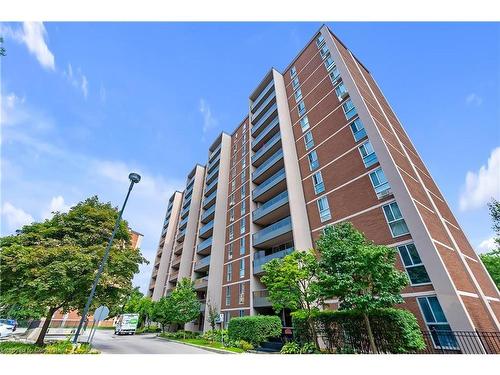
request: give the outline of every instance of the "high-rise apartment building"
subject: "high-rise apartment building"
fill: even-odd
[[[260,279],[263,265],[274,258],[283,257],[291,252],[312,248],[325,226],[348,220],[374,243],[397,247],[399,255],[396,266],[407,273],[411,283],[403,292],[405,302],[401,307],[412,311],[423,329],[499,331],[500,299],[499,292],[463,232],[440,191],[392,109],[368,70],[327,27],[323,27],[282,73],[272,68],[249,97],[249,113],[232,134],[222,133],[210,148],[206,167],[197,165],[189,175],[184,193],[176,192],[170,200],[150,286],[150,294],[155,299],[168,293],[182,276],[193,279],[199,298],[224,313],[227,321],[232,317],[259,314],[274,314]],[[185,328],[196,330],[207,329],[208,304],[203,304],[201,319]],[[328,302],[333,309],[337,305],[334,299]]]

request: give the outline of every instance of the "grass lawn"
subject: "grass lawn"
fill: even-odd
[[[219,349],[230,351],[236,353],[243,353],[244,351],[243,349],[232,347],[227,347],[223,346],[221,342],[211,342],[207,340],[199,338],[197,339],[170,339],[169,337],[170,340],[193,344],[207,347]]]
[[[7,342],[0,342],[0,354],[96,354],[100,353],[96,349],[91,349],[90,345],[85,343],[79,345],[77,348],[73,349],[72,344],[68,341],[61,341],[39,346],[33,344],[17,342]]]

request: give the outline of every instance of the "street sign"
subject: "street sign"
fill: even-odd
[[[101,305],[95,311],[93,317],[94,317],[94,321],[97,322],[105,320],[108,317],[109,313],[109,308],[105,306]]]
[[[216,318],[215,322],[219,324],[224,322],[224,314],[222,313]]]

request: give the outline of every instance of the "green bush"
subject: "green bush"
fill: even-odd
[[[24,343],[16,342],[0,342],[0,354],[29,354],[44,353],[44,346],[37,346],[33,344]]]
[[[228,333],[227,335],[227,330],[211,330],[206,332],[202,335],[203,340],[204,339],[213,342],[215,341],[220,342],[222,341],[222,335],[224,335],[224,337],[227,341]]]
[[[234,346],[241,349],[245,351],[253,350],[254,348],[254,346],[250,343],[244,340],[240,340],[236,342],[235,341]]]
[[[228,328],[228,335],[230,340],[234,341],[243,340],[249,342],[255,347],[271,338],[280,337],[282,330],[282,326],[280,318],[277,316],[255,315],[257,316],[250,316],[233,318],[229,321]]]
[[[298,343],[292,341],[283,345],[280,352],[282,354],[300,354],[301,348]]]
[[[173,332],[163,332],[158,336],[170,339],[193,339],[201,337],[199,332],[186,331],[180,330],[179,331]]]
[[[328,310],[313,312],[310,317],[313,321],[318,335],[322,337],[328,352],[335,353],[344,353],[348,352],[367,353],[370,347],[363,315],[359,311],[345,310],[336,311]],[[391,308],[374,310],[369,315],[372,331],[378,351],[385,353],[404,353],[417,351],[425,348],[425,343],[415,316],[406,310]],[[309,315],[304,311],[298,311],[291,314],[294,330],[294,340],[301,344],[313,341],[307,322]]]

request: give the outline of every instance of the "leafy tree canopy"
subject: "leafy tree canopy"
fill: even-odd
[[[195,319],[200,315],[200,303],[198,300],[192,281],[187,278],[183,278],[178,282],[176,287],[167,298],[167,314],[171,323],[182,325]]]

